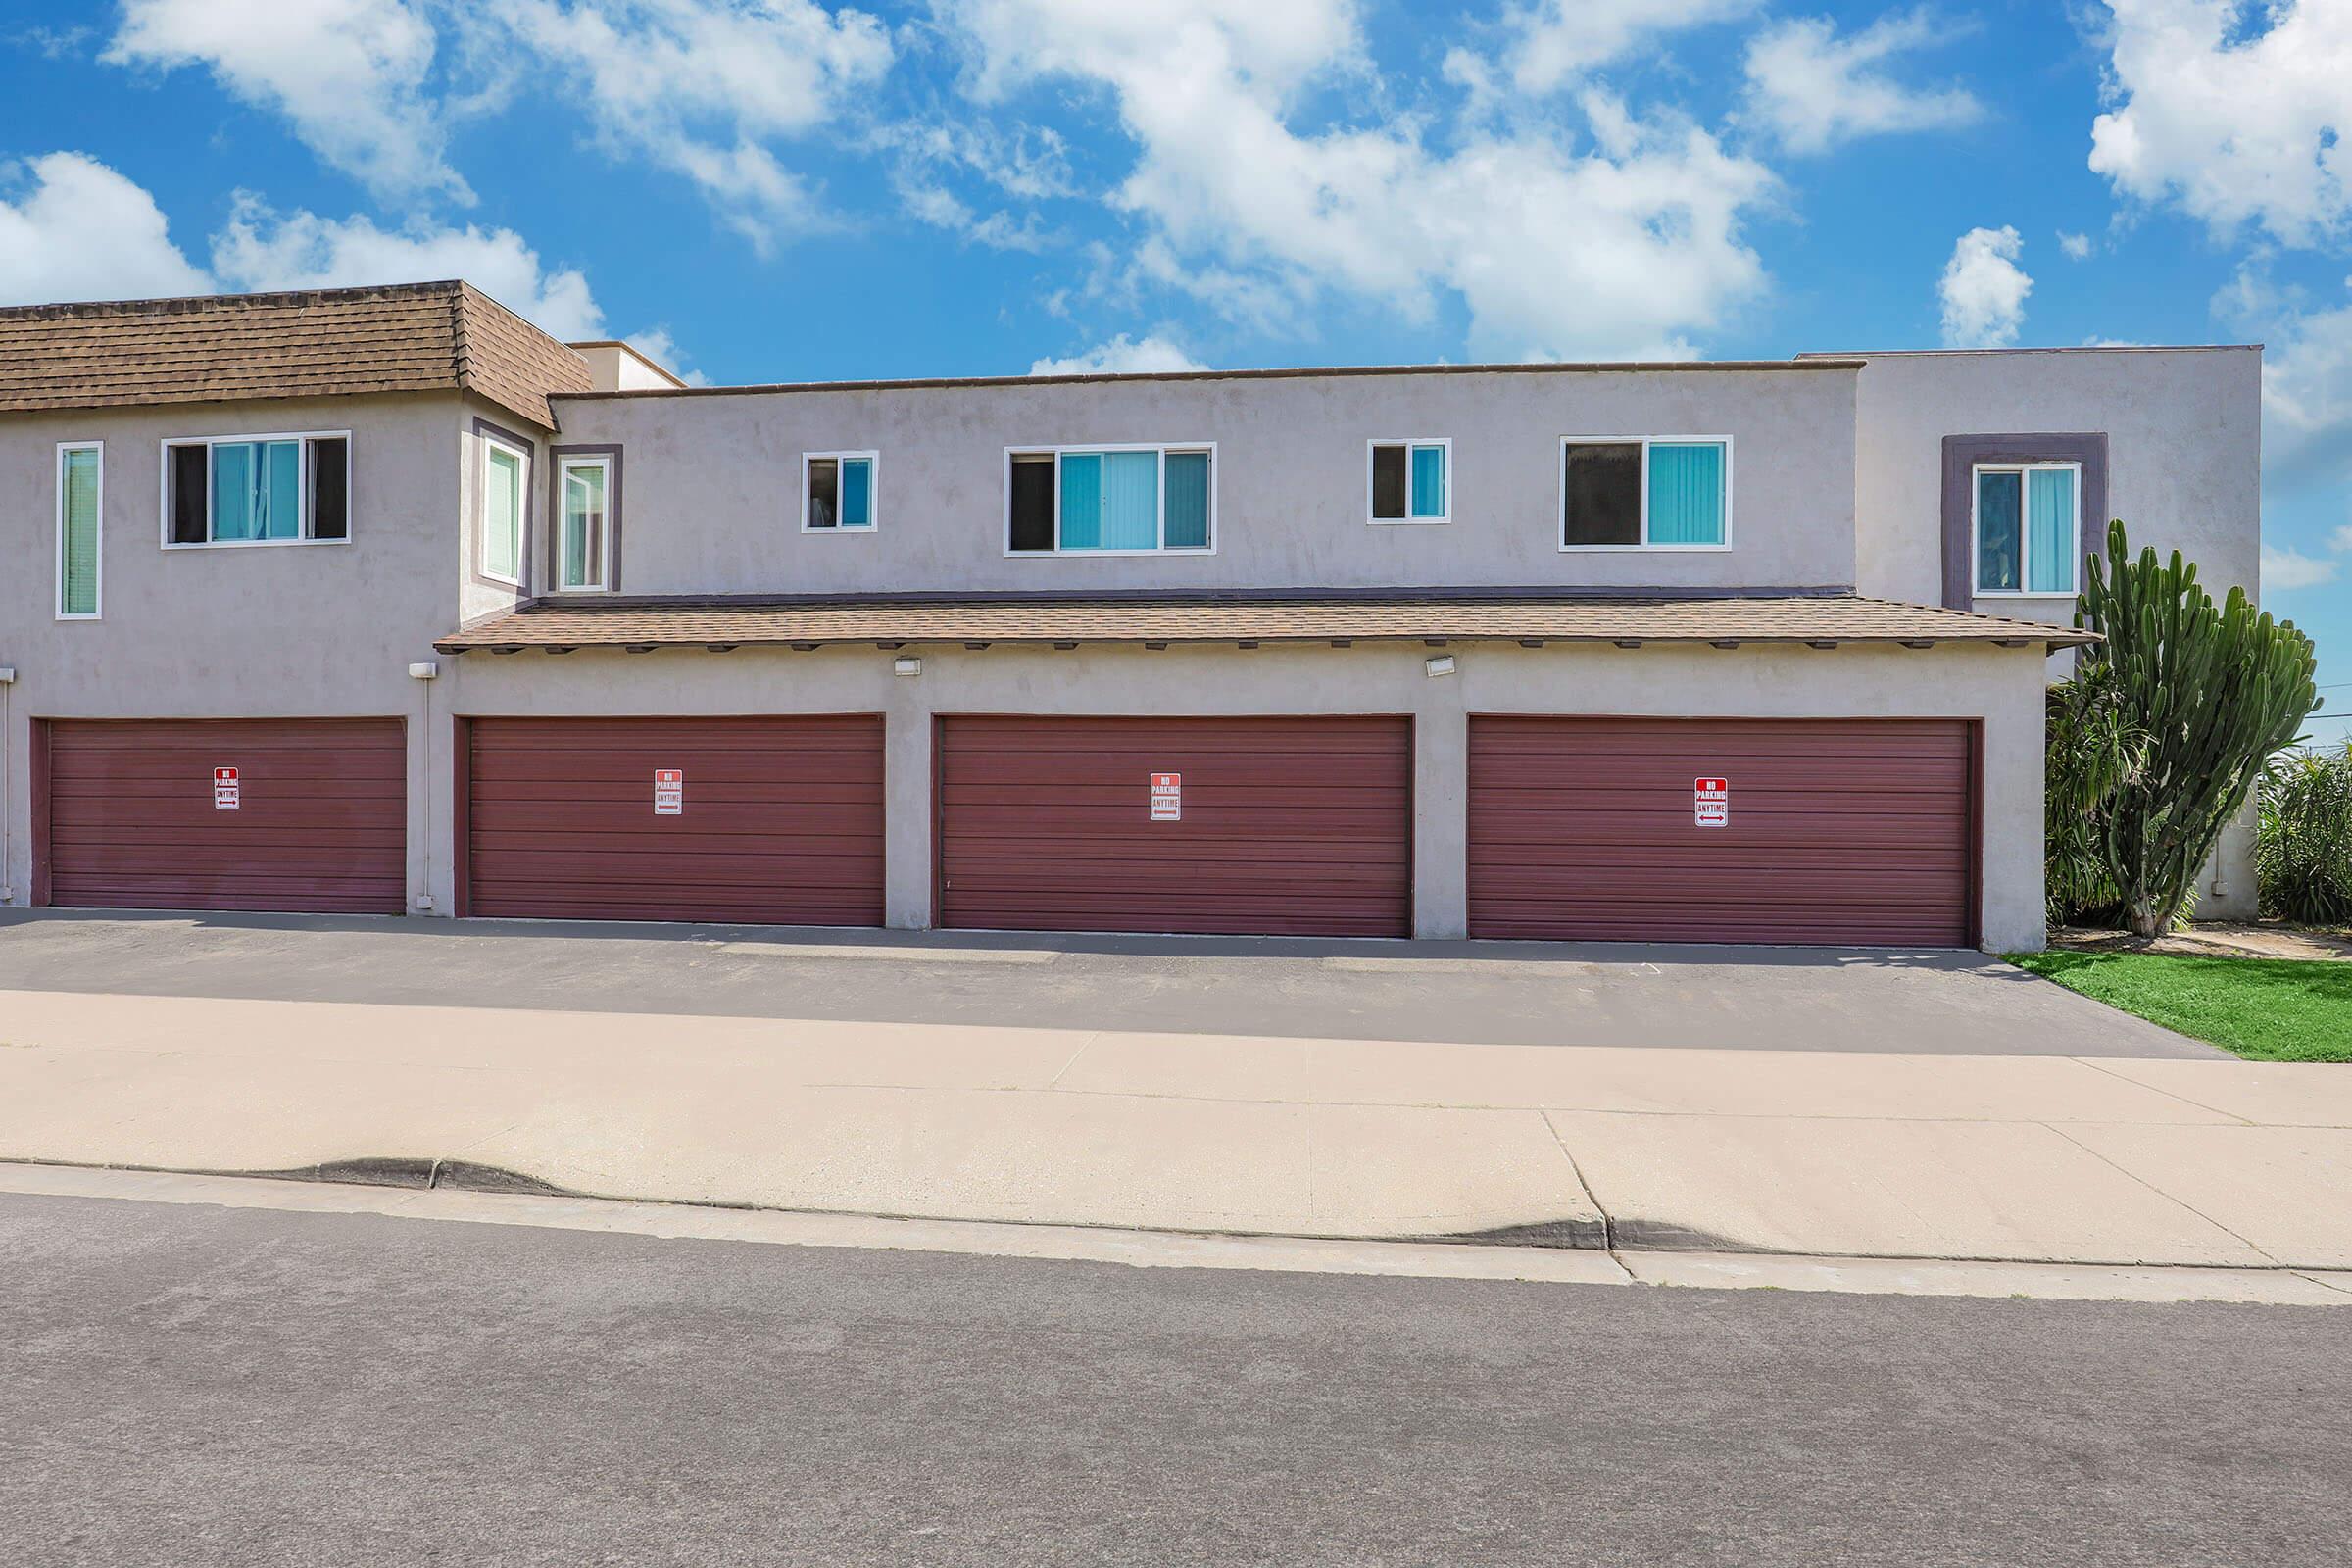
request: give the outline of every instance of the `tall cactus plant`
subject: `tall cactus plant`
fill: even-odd
[[[2132,560],[2121,520],[2111,523],[2105,559],[2091,558],[2076,622],[2106,638],[2084,657],[2107,664],[2147,749],[2140,767],[2116,790],[2105,814],[2107,851],[2126,920],[2136,935],[2150,939],[2171,928],[2193,894],[2195,876],[2256,786],[2267,758],[2291,742],[2318,704],[2313,644],[2289,622],[2276,622],[2233,586],[2221,606],[2196,582],[2196,567],[2178,552],[2162,564],[2151,547]]]

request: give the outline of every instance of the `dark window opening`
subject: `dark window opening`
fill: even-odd
[[[311,442],[311,537],[322,540],[340,540],[348,537],[348,442],[343,438],[318,439]]]
[[[1374,447],[1372,463],[1372,515],[1377,518],[1401,520],[1407,516],[1408,450],[1402,445]]]
[[[1015,456],[1010,465],[1010,503],[1009,547],[1014,551],[1052,552],[1056,547],[1054,520],[1055,494],[1054,460],[1051,455]]]
[[[1562,541],[1567,545],[1640,545],[1642,541],[1642,448],[1640,442],[1619,443],[1570,443],[1565,449],[1565,499]]]
[[[208,541],[209,448],[203,445],[170,447],[170,504],[172,542],[201,544]]]
[[[809,459],[808,466],[808,527],[833,529],[839,523],[839,464],[836,459]]]

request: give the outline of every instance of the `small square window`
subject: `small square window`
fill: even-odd
[[[875,486],[878,453],[805,454],[805,474],[803,530],[827,532],[871,530],[875,525]]]
[[[1370,520],[1374,522],[1411,522],[1442,523],[1450,519],[1449,440],[1375,441],[1370,446]]]

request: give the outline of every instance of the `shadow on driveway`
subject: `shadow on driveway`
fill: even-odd
[[[1504,1044],[2026,1054],[2214,1057],[2211,1049],[2104,1007],[1981,954],[1966,951],[1084,935],[164,912],[0,911],[0,989],[1351,1039]]]

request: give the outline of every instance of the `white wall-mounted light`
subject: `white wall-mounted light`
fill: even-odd
[[[0,685],[13,684],[16,679],[16,669],[12,666],[0,666]]]
[[[921,659],[913,656],[898,656],[893,661],[893,675],[911,677],[920,675],[922,666]]]
[[[1428,677],[1435,678],[1452,675],[1456,669],[1455,656],[1448,654],[1432,657],[1425,660],[1425,670]]]
[[[425,661],[410,663],[406,669],[410,677],[419,680],[432,680],[438,676],[438,662]]]

